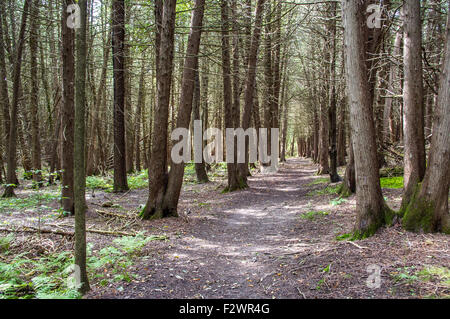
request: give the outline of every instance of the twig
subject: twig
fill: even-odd
[[[350,241],[346,240],[348,241],[342,241],[345,243],[349,243],[360,249],[368,249],[368,247],[361,246],[357,244],[352,241]]]

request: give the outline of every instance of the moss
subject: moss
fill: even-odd
[[[343,182],[339,185],[339,187],[337,191],[341,198],[347,198],[351,196],[352,194],[351,190],[350,189],[346,184],[347,183]]]
[[[415,232],[423,231],[424,232],[433,232],[433,226],[434,204],[431,202],[419,197],[414,196],[407,208],[406,208],[404,216],[402,221],[403,227],[407,230]]]
[[[381,188],[398,189],[400,189],[404,187],[403,175],[398,177],[384,177],[380,178],[380,184]]]
[[[389,208],[385,203],[382,209],[381,216],[382,217],[368,225],[368,227],[364,230],[360,230],[358,229],[353,232],[353,236],[351,240],[360,240],[365,239],[372,236],[376,233],[378,229],[386,225],[391,226],[394,222],[398,214],[394,211]],[[368,213],[371,215],[376,215],[371,212]]]

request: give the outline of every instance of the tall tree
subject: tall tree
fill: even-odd
[[[450,235],[450,216],[448,208],[448,198],[450,179],[450,68],[450,13],[447,21],[446,40],[444,55],[445,57],[434,116],[431,143],[431,148],[427,168],[423,182],[415,185],[414,193],[405,212],[402,223],[407,230],[430,232],[442,231]]]
[[[61,192],[62,202],[62,207],[64,211],[74,214],[74,193],[73,195],[74,174],[73,170],[74,164],[74,115],[75,117],[74,100],[75,66],[74,55],[75,48],[74,43],[75,36],[74,29],[68,27],[67,22],[70,15],[67,11],[69,5],[74,4],[73,0],[64,0],[62,7],[62,21],[61,25],[62,39],[62,83],[63,81],[62,93],[63,105],[61,113],[61,147],[62,153],[61,157],[62,179],[62,188]]]
[[[113,64],[114,72],[114,192],[121,192],[129,190],[127,182],[126,157],[125,132],[125,112],[130,111],[125,109],[125,58],[124,54],[125,36],[125,7],[124,0],[114,0],[112,10],[112,30],[113,34],[112,39]]]
[[[146,205],[140,216],[145,219],[154,218],[160,218],[166,216],[162,209],[164,196],[168,178],[167,171],[167,149],[168,131],[167,133],[169,110],[169,106],[173,65],[174,37],[176,0],[166,0],[162,6],[161,23],[158,23],[159,19],[157,17],[156,48],[157,52],[156,57],[156,67],[157,95],[153,123],[151,151],[149,167],[149,196]],[[157,1],[155,5],[156,16],[158,17],[161,3]]]
[[[423,179],[425,172],[425,149],[423,113],[424,109],[423,82],[422,59],[422,42],[420,8],[420,2],[415,0],[405,0],[403,9],[404,23],[404,78],[403,95],[404,105],[403,109],[404,113],[404,144],[405,148],[404,165],[404,182],[405,186],[402,207],[404,209],[413,194],[417,183]]]
[[[251,122],[252,114],[254,119],[256,129],[259,129],[260,124],[259,109],[256,85],[256,72],[258,56],[258,52],[260,45],[265,0],[258,0],[256,7],[254,32],[253,30],[248,56],[247,75],[245,85],[244,102],[244,106],[242,120],[242,128],[246,131],[249,127]],[[241,184],[247,186],[247,170],[248,163],[239,164],[239,176]],[[248,144],[246,140],[246,147],[245,152],[248,153]]]
[[[330,180],[332,183],[340,181],[340,178],[337,172],[337,134],[336,111],[337,102],[336,81],[336,20],[337,2],[329,3],[328,15],[329,15],[328,29],[330,53],[329,76],[329,105],[328,116],[330,128],[329,134],[330,146],[329,154],[330,160]]]
[[[13,76],[13,90],[12,95],[13,97],[10,114],[10,128],[8,145],[7,162],[8,167],[6,180],[7,184],[4,192],[3,197],[15,197],[14,189],[16,181],[16,176],[15,169],[16,171],[17,133],[17,116],[19,101],[19,91],[22,62],[22,57],[25,40],[25,33],[28,15],[31,4],[31,0],[25,0],[23,10],[19,34]]]
[[[75,265],[79,267],[80,283],[79,292],[84,293],[90,290],[86,266],[86,227],[85,216],[87,207],[85,199],[86,176],[85,173],[86,169],[85,158],[85,121],[86,89],[87,49],[86,41],[87,7],[87,0],[79,0],[78,3],[80,10],[80,27],[76,33],[76,62],[75,85],[75,103],[74,156],[74,197],[75,219]]]
[[[31,88],[30,105],[32,128],[32,158],[33,180],[37,187],[42,187],[41,158],[40,132],[39,127],[39,86],[37,58],[38,48],[39,20],[39,10],[40,0],[35,0],[30,11],[30,36],[29,40],[30,54],[30,70]]]
[[[231,62],[230,53],[231,51],[229,37],[230,39],[229,30],[230,26],[229,9],[229,0],[221,0],[221,30],[222,52],[222,67],[223,89],[224,124],[226,128],[235,128],[235,108],[236,106],[233,102],[231,75],[232,70],[231,67]],[[241,188],[238,178],[237,164],[235,158],[231,159],[229,158],[229,154],[227,154],[227,169],[228,183],[226,189],[228,191],[234,191]]]
[[[201,88],[199,75],[198,66],[196,68],[195,75],[194,92],[192,106],[192,118],[191,127],[194,128],[194,122],[197,120],[201,120],[200,112],[201,94]],[[196,162],[195,165],[196,178],[199,183],[205,183],[209,182],[208,176],[206,171],[205,162],[204,161],[200,162]],[[202,132],[203,130],[204,125],[202,125]]]
[[[354,238],[362,238],[373,235],[379,227],[390,221],[392,213],[386,204],[382,195],[380,184],[378,167],[375,130],[373,118],[373,109],[370,94],[368,74],[366,63],[366,47],[365,34],[366,22],[364,17],[367,1],[362,1],[343,0],[342,3],[345,45],[345,62],[350,108],[350,119],[356,174],[356,203],[357,219],[354,230]]]

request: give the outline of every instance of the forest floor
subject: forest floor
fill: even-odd
[[[417,234],[406,232],[398,224],[378,231],[374,236],[364,240],[351,242],[347,240],[355,220],[355,198],[340,199],[335,193],[337,184],[329,184],[326,178],[315,175],[317,168],[309,159],[292,158],[280,166],[279,172],[270,175],[256,174],[249,178],[250,189],[231,193],[222,193],[226,180],[218,178],[207,184],[188,184],[184,186],[180,200],[180,211],[191,210],[188,219],[175,218],[153,221],[143,221],[136,218],[136,212],[146,203],[148,189],[136,189],[124,194],[114,194],[101,191],[89,192],[87,198],[89,212],[87,217],[88,229],[108,231],[123,235],[139,233],[140,238],[152,238],[133,250],[134,256],[129,264],[121,259],[125,269],[120,270],[96,259],[97,264],[91,282],[91,291],[83,298],[314,298],[450,298],[450,257],[449,236],[440,234]],[[60,251],[73,249],[72,237],[63,234],[73,223],[73,218],[54,218],[47,214],[40,217],[27,210],[7,213],[0,211],[0,220],[4,225],[24,228],[33,224],[35,229],[38,216],[41,229],[61,230],[61,234],[43,234],[37,239],[37,234],[19,232],[10,251],[42,251]],[[112,244],[114,237],[89,231],[87,237],[91,254],[106,256],[104,248]],[[382,189],[390,207],[398,210],[401,198],[401,189]],[[380,269],[380,280],[373,279],[376,274],[373,269]],[[43,238],[48,242],[42,245]]]

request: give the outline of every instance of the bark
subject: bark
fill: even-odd
[[[39,14],[39,8],[40,0],[34,0],[30,13],[30,37],[29,41],[30,49],[30,68],[31,88],[30,105],[32,128],[32,159],[33,181],[37,187],[43,186],[42,182],[41,161],[41,146],[40,141],[39,118],[39,111],[38,107],[39,103],[39,94],[38,71],[37,61],[38,45],[38,40],[39,26],[38,22]]]
[[[336,116],[337,95],[336,88],[336,30],[336,11],[337,3],[330,3],[329,19],[330,19],[328,29],[331,57],[329,75],[330,73],[329,111],[329,119],[330,129],[329,133],[330,147],[329,153],[330,161],[330,181],[333,183],[337,182],[341,180],[337,172],[337,139]]]
[[[448,208],[448,198],[450,179],[450,136],[448,133],[450,130],[450,14],[447,23],[445,51],[444,49],[445,58],[442,77],[440,82],[433,124],[430,155],[424,179],[422,183],[416,185],[415,193],[406,209],[402,222],[404,227],[408,230],[422,232],[435,232],[440,231],[450,234],[450,216]]]
[[[96,94],[94,107],[92,124],[90,128],[90,134],[91,142],[88,151],[88,155],[86,175],[89,176],[100,172],[99,168],[101,161],[101,156],[97,156],[95,155],[101,151],[97,149],[103,148],[101,134],[97,134],[100,129],[100,120],[101,107],[103,103],[103,94],[106,88],[106,79],[107,75],[108,63],[110,52],[111,36],[109,35],[106,42],[106,46],[103,58],[103,63],[99,86]]]
[[[195,72],[195,79],[194,90],[192,112],[192,120],[191,127],[194,128],[194,120],[201,120],[200,113],[200,105],[201,99],[200,101],[201,91],[200,82],[198,68]],[[203,161],[200,163],[195,163],[195,170],[198,183],[205,183],[209,182],[208,176],[205,168],[205,164]],[[203,126],[202,126],[202,130],[204,133]]]
[[[124,0],[113,0],[112,27],[112,43],[114,78],[114,192],[123,192],[129,189],[127,182],[126,159],[125,128],[125,111],[125,96],[125,58],[124,54],[125,36],[125,7]]]
[[[403,96],[404,104],[403,111],[404,125],[403,130],[405,151],[404,162],[404,193],[402,203],[402,210],[406,207],[414,192],[416,185],[423,179],[425,171],[425,144],[423,126],[423,117],[424,99],[423,94],[422,53],[420,3],[415,0],[406,0],[403,7],[404,13],[404,79]]]
[[[365,7],[363,3],[347,0],[343,0],[343,21],[344,25],[346,78],[348,87],[350,106],[350,118],[355,165],[356,183],[356,204],[357,218],[354,230],[354,238],[363,238],[373,235],[379,227],[389,222],[392,214],[385,202],[382,195],[379,178],[375,131],[373,119],[373,107],[371,101],[366,60],[366,52],[364,28],[367,28],[364,16]]]
[[[221,0],[221,26],[222,56],[222,67],[223,89],[224,125],[225,123],[225,128],[235,128],[234,110],[231,77],[231,65],[229,35],[229,6],[227,0]],[[239,177],[237,169],[237,164],[234,158],[229,160],[229,154],[226,154],[227,160],[227,184],[226,191],[233,191],[245,187],[245,185],[240,183],[238,179]]]
[[[168,177],[166,172],[167,150],[167,131],[170,91],[174,44],[174,34],[176,1],[170,0],[164,2],[163,18],[160,48],[158,72],[157,76],[158,92],[154,123],[151,159],[149,171],[150,181],[149,186],[150,190],[148,202],[141,215],[145,219],[153,219],[174,216],[178,216],[177,211],[178,202],[184,173],[184,163],[177,164],[173,163]],[[191,27],[186,54],[186,60],[184,64],[182,87],[177,125],[185,128],[189,126],[192,105],[195,69],[200,42],[201,26],[203,16],[204,0],[197,0],[191,22]]]
[[[138,97],[136,113],[135,120],[135,147],[136,151],[135,156],[136,169],[138,172],[141,171],[141,149],[140,145],[141,139],[141,124],[142,110],[144,109],[146,98],[145,74],[145,63],[143,60],[142,64],[140,77],[139,82]]]
[[[75,101],[74,156],[74,196],[75,218],[75,264],[80,268],[80,286],[79,291],[83,294],[90,290],[86,267],[86,230],[85,215],[87,206],[85,199],[85,188],[86,184],[85,169],[85,116],[86,94],[85,90],[86,84],[87,54],[86,37],[87,9],[86,0],[79,0],[78,3],[80,7],[80,19],[81,23],[80,27],[76,32],[76,63],[75,86],[76,94]]]
[[[15,171],[16,167],[17,135],[17,114],[19,102],[19,89],[21,72],[22,56],[25,39],[25,31],[29,12],[28,11],[31,4],[31,0],[25,0],[24,5],[21,22],[17,47],[16,54],[16,60],[14,65],[13,86],[13,98],[11,107],[10,124],[10,128],[8,146],[7,164],[8,166],[6,181],[7,185],[4,192],[3,197],[15,197],[14,190],[16,179]]]
[[[74,60],[74,30],[67,27],[66,22],[69,16],[67,12],[67,7],[75,2],[71,0],[64,0],[61,24],[62,32],[62,69],[63,91],[62,98],[63,100],[61,122],[61,137],[62,143],[61,147],[62,151],[61,161],[62,175],[62,207],[64,211],[74,214],[74,194],[73,196],[74,178],[74,115],[75,111],[74,106],[75,61]]]
[[[264,6],[265,0],[258,0],[256,10],[255,24],[250,46],[250,49],[248,59],[247,74],[244,97],[244,106],[242,120],[242,127],[244,131],[248,129],[250,125],[252,116],[253,113],[255,124],[255,128],[259,131],[260,124],[259,109],[256,85],[256,73],[258,52],[260,44]],[[239,181],[241,185],[248,186],[247,181],[248,163],[239,164]],[[246,140],[246,155],[248,152],[248,145]],[[256,101],[255,105],[252,104]]]

